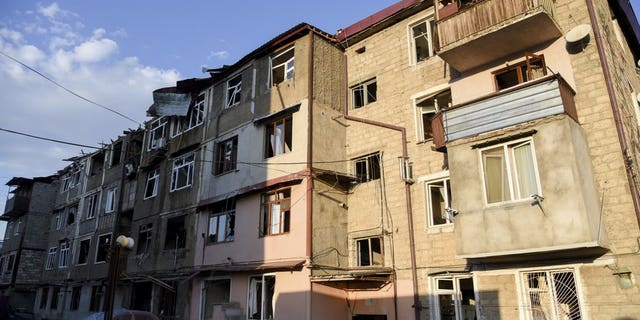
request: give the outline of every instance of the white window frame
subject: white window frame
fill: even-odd
[[[195,159],[195,154],[196,153],[192,152],[177,158],[173,160],[171,179],[170,192],[171,192],[187,188],[191,186],[193,182]],[[186,170],[185,174],[186,178],[185,185],[178,186],[178,177],[181,171]]]
[[[214,277],[210,278],[202,279],[200,291],[201,292],[200,307],[200,319],[202,320],[209,319],[206,316],[206,302],[207,304],[206,297],[207,293],[206,286],[207,281],[225,281],[225,280],[229,282],[229,300],[233,296],[231,295],[233,286],[233,280],[229,277]],[[214,306],[219,305],[227,305],[230,301],[222,303],[224,302],[213,303]]]
[[[356,177],[360,183],[365,183],[370,181],[379,180],[381,179],[383,171],[382,159],[382,155],[380,152],[376,152],[371,154],[352,159],[353,164],[352,168],[353,172],[353,176],[357,176]],[[362,180],[359,178],[357,173],[358,173],[357,167],[359,163],[365,163],[366,172]],[[376,157],[378,158],[377,169],[378,170],[374,170],[376,163],[372,159]],[[377,171],[377,176],[375,173]]]
[[[108,236],[109,238],[109,240],[108,245],[109,243],[109,247],[107,250],[107,255],[110,249],[112,238],[112,234],[110,233],[106,233],[104,234],[98,235],[98,237],[96,243],[96,248],[94,256],[94,264],[99,264],[106,263],[107,260],[106,259],[103,261],[97,261],[98,257],[99,249],[100,244],[101,246],[101,239]]]
[[[85,219],[88,220],[94,218],[97,214],[99,210],[100,206],[100,191],[92,193],[84,198],[84,204]]]
[[[148,134],[148,141],[147,152],[152,150],[157,149],[164,147],[166,143],[166,139],[167,135],[166,128],[168,122],[168,118],[163,116],[151,122],[149,127]]]
[[[435,56],[434,39],[431,37],[433,36],[432,23],[435,23],[435,19],[432,13],[429,15],[421,18],[408,24],[407,30],[408,34],[409,46],[409,51],[410,65],[415,65],[423,61],[431,60],[429,58]],[[429,52],[427,57],[422,59],[418,61],[417,55],[416,44],[416,38],[419,37],[414,35],[413,28],[421,24],[426,24],[426,34],[428,43],[428,47]],[[425,35],[423,34],[418,36],[420,36]]]
[[[205,114],[206,97],[204,91],[197,96],[197,97],[193,107],[190,110],[187,116],[187,125],[184,131],[184,133],[200,125],[204,122]]]
[[[350,87],[351,109],[358,109],[363,108],[370,104],[375,103],[378,99],[378,93],[377,78],[375,77],[356,84]],[[362,105],[356,107],[356,96],[355,92],[359,90],[363,91],[362,92]],[[369,92],[370,85],[375,84],[376,89],[375,90],[375,96],[371,99]]]
[[[465,319],[462,314],[462,293],[460,287],[460,280],[465,279],[471,279],[473,283],[474,293],[474,300],[476,301],[474,310],[476,317],[480,314],[478,308],[477,280],[471,274],[462,274],[460,275],[439,276],[429,277],[431,292],[431,313],[430,318],[436,320],[441,320],[440,311],[440,302],[439,295],[452,295],[454,302],[454,311],[456,320],[461,320]],[[452,281],[453,289],[440,289],[438,280],[447,280]]]
[[[115,211],[116,210],[117,202],[117,187],[114,187],[107,190],[105,194],[105,213],[110,213]]]
[[[158,193],[159,184],[160,180],[160,170],[161,169],[157,168],[153,170],[148,172],[147,176],[147,180],[145,186],[143,197],[144,200],[151,198],[156,197]],[[153,183],[152,195],[147,195],[148,190],[150,186],[150,183]]]
[[[449,84],[442,84],[418,93],[411,96],[412,104],[414,107],[415,127],[416,141],[419,143],[429,141],[433,139],[424,139],[424,126],[422,118],[422,115],[428,113],[433,113],[434,115],[446,108],[450,107],[450,105],[441,105],[436,101],[433,109],[429,109],[424,107],[420,107],[419,103],[423,101],[434,97],[446,91],[451,91]]]
[[[270,74],[271,86],[274,86],[278,84],[294,78],[295,74],[295,46],[292,46],[275,55],[270,57],[270,68],[271,72]],[[278,68],[282,68],[283,76],[283,81],[276,83],[274,83],[274,74]],[[274,60],[276,60],[284,55],[291,53],[293,50],[293,55],[285,61],[278,64],[274,65]]]
[[[234,241],[235,236],[235,213],[235,209],[225,211],[212,213],[209,216],[208,223],[207,244],[230,242]],[[212,229],[214,229],[216,238],[212,241],[211,237],[212,235]],[[233,228],[231,228],[230,222],[233,216],[234,224]],[[212,220],[216,221],[213,227],[212,225]],[[232,235],[230,230],[234,231]],[[224,217],[223,219],[220,217]]]
[[[58,268],[65,268],[69,267],[69,261],[71,250],[71,241],[67,240],[68,241],[61,241],[59,244],[60,251],[60,255],[58,257]]]
[[[55,226],[56,230],[60,230],[62,226],[62,215],[64,211],[62,210],[58,210],[55,215]]]
[[[241,102],[242,84],[242,74],[238,73],[231,78],[226,82],[225,104],[225,108],[230,108],[237,105]],[[229,83],[237,81],[235,80],[239,80],[236,84],[232,85]]]
[[[45,266],[45,270],[52,270],[55,266],[55,262],[57,255],[57,247],[50,247],[48,251],[48,253]]]
[[[451,200],[449,196],[449,192],[447,190],[451,191],[450,186],[450,179],[447,172],[446,176],[444,176],[425,181],[424,180],[425,194],[425,199],[427,218],[427,224],[428,228],[439,228],[453,225],[453,217],[446,217],[447,213],[445,212],[443,217],[446,221],[445,223],[437,224],[434,221],[434,215],[432,203],[431,190],[431,186],[438,186],[441,182],[444,189],[444,208],[451,208]]]
[[[535,319],[532,315],[533,308],[531,305],[531,301],[528,289],[528,279],[527,274],[536,273],[543,273],[547,274],[567,272],[572,274],[575,287],[575,294],[581,316],[581,319],[589,319],[588,312],[583,301],[581,288],[580,273],[577,265],[576,268],[571,267],[569,268],[553,268],[553,267],[537,269],[533,268],[521,269],[517,274],[518,290],[520,298],[519,305],[521,306],[520,311],[521,318],[528,319]],[[550,299],[549,303],[557,306],[558,302]],[[552,295],[556,295],[555,289],[551,288]],[[555,286],[555,281],[551,279],[554,283]]]
[[[254,291],[258,291],[252,289],[252,278],[261,278],[258,280],[256,280],[256,283],[260,283],[261,287],[261,306],[260,310],[265,310],[264,306],[265,300],[265,295],[264,284],[266,278],[273,278],[277,286],[277,278],[275,274],[269,273],[270,274],[251,275],[248,277],[247,304],[246,308],[247,312],[247,318],[253,320],[254,318],[250,318],[252,310],[255,306],[252,305],[252,301],[257,298],[252,298],[252,293],[255,295]],[[255,318],[257,320],[262,320],[277,319],[275,312],[275,307],[272,306],[273,318],[266,318],[264,313],[260,313],[260,318]],[[274,302],[276,295],[277,290],[274,287],[274,293],[272,297],[271,296],[271,301]]]
[[[532,136],[527,138],[519,139],[506,142],[485,147],[479,149],[480,172],[481,176],[484,201],[485,205],[490,206],[500,205],[506,203],[527,201],[531,200],[531,195],[519,196],[520,187],[515,178],[516,171],[514,172],[516,166],[514,162],[513,148],[529,144],[531,148],[532,163],[536,182],[536,190],[535,194],[542,196],[540,177],[537,162],[537,158],[534,144]],[[502,155],[506,169],[504,174],[506,174],[507,186],[510,199],[501,201],[489,202],[487,188],[486,170],[484,162],[484,153],[489,150],[499,148],[503,148]]]

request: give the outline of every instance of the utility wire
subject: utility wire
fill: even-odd
[[[80,144],[65,141],[48,138],[29,134],[11,130],[0,128],[0,131],[3,131],[19,135],[21,135],[37,139],[49,141],[64,144],[82,147],[97,149],[102,149],[99,147],[92,146]]]
[[[1,54],[37,74],[73,95],[85,101],[102,108],[107,110],[118,115],[139,125],[141,125],[141,123],[113,109],[93,101],[80,95],[69,89],[60,84],[54,80],[48,77],[42,73],[31,67],[11,56],[1,51],[0,50],[0,54]]]

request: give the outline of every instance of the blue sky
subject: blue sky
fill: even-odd
[[[399,0],[257,1],[253,0],[177,1],[120,0],[100,1],[78,0],[60,1],[0,0],[0,51],[22,61],[82,96],[123,113],[139,122],[146,120],[145,111],[151,103],[152,91],[158,88],[172,85],[179,79],[207,76],[200,71],[203,66],[212,68],[232,63],[270,39],[300,22],[307,22],[331,34]],[[75,97],[0,54],[0,128],[89,145],[107,142],[128,128],[136,128],[138,124],[119,117]],[[68,164],[61,160],[92,150],[35,140],[0,131],[0,211],[3,207],[8,190],[5,184],[13,176],[31,177],[51,175]],[[632,0],[637,13],[640,0]],[[4,234],[4,224],[0,222],[0,235]]]

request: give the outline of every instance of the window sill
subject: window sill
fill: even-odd
[[[454,230],[454,226],[453,222],[448,224],[439,225],[433,226],[429,226],[427,229],[427,233],[430,234],[449,233],[453,232]]]
[[[420,60],[418,61],[412,61],[411,65],[414,67],[420,67],[429,66],[436,63],[437,59],[433,59],[438,56],[435,54],[433,55],[428,57]]]
[[[188,186],[179,187],[181,188],[172,189],[171,188],[170,193],[182,190],[187,189],[191,187],[191,185],[186,185]]]
[[[229,174],[234,173],[240,171],[236,168],[233,169],[218,173],[214,173],[214,176],[217,177],[223,176]]]
[[[232,243],[234,242],[234,238],[233,240],[222,241],[218,242],[209,242],[209,240],[206,244],[206,246],[210,246],[221,245],[225,244]]]
[[[277,237],[279,236],[288,235],[290,234],[290,230],[289,232],[285,232],[276,234],[268,234],[260,235],[259,238]]]
[[[528,206],[533,199],[530,197],[526,197],[528,198],[514,200],[502,201],[504,202],[491,203],[489,204],[485,203],[485,208],[487,209],[500,208],[510,208],[520,206],[526,203]]]
[[[157,197],[157,194],[152,196],[146,197],[144,197],[143,200],[146,200],[151,199]]]

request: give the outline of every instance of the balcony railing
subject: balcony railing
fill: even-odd
[[[29,207],[29,198],[24,196],[16,195],[6,201],[4,213],[0,218],[0,219],[5,220],[21,216],[27,212]]]

